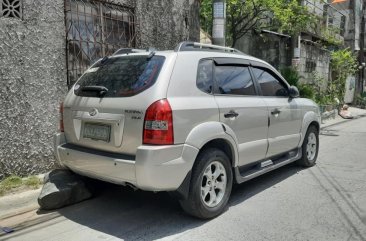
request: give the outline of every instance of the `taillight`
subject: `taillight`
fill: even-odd
[[[64,110],[63,106],[63,102],[61,102],[60,105],[59,111],[60,115],[59,130],[60,132],[64,132],[64,127],[63,114]]]
[[[167,145],[174,144],[173,121],[172,110],[170,105],[167,99],[164,99],[157,101],[150,105],[146,112],[144,121],[143,142],[144,144],[163,145]]]

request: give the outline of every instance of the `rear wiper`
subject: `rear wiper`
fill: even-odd
[[[106,87],[102,86],[85,86],[81,88],[81,91],[86,92],[97,92],[99,97],[102,97],[106,95],[108,91],[108,89]]]
[[[151,51],[153,52],[150,52],[147,58],[147,60],[150,60],[153,56],[154,58],[155,52],[156,51]]]

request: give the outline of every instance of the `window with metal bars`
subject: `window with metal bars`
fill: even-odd
[[[9,17],[22,19],[22,1],[20,0],[0,0],[0,17]]]
[[[67,75],[68,85],[70,88],[89,66],[99,59],[112,54],[120,48],[127,47],[135,47],[135,22],[134,9],[132,8],[104,1],[96,0],[65,0],[65,13],[67,52]]]

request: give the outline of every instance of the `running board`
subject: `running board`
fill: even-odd
[[[260,162],[257,166],[256,164],[253,168],[241,172],[238,166],[234,168],[235,171],[235,175],[237,183],[242,183],[252,179],[266,173],[283,166],[295,161],[301,158],[302,157],[302,153],[301,148],[298,148],[296,154],[291,154],[295,152],[292,151],[285,155],[280,158],[273,160],[267,160]]]

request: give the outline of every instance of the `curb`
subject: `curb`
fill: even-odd
[[[61,216],[58,212],[53,212],[41,214],[36,211],[37,210],[33,210],[28,212],[27,212],[17,215],[8,218],[1,221],[2,225],[6,226],[11,228],[12,232],[10,233],[5,233],[4,231],[2,234],[0,229],[0,238],[9,236],[16,232],[42,223],[50,220],[55,219]],[[21,221],[18,220],[20,219]]]
[[[342,117],[338,116],[336,117],[340,118],[340,121],[335,122],[335,123],[327,125],[326,124],[320,127],[320,130],[322,130],[326,128],[334,126],[348,122],[354,120],[366,117],[366,114],[362,114],[360,115],[354,116],[354,118],[350,119],[343,119]]]
[[[17,215],[34,210],[38,209],[39,207],[37,200],[37,198],[41,192],[41,188],[34,190],[30,190],[23,192],[18,193],[5,196],[0,198],[0,206],[2,206],[2,208],[0,208],[0,220],[1,220]]]

